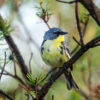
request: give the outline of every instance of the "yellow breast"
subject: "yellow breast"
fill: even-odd
[[[43,46],[44,48],[42,55],[42,57],[46,64],[47,64],[54,67],[62,67],[62,66],[68,59],[68,57],[67,57],[65,52],[63,52],[63,47],[62,49],[63,46],[61,42],[65,41],[64,40],[64,35],[63,37],[62,35],[57,38],[58,39],[52,40],[47,40],[44,44]]]

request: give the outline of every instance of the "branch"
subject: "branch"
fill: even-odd
[[[75,37],[73,37],[73,39],[77,44],[77,45],[81,46],[80,41],[79,43]]]
[[[100,27],[100,9],[97,7],[96,6],[93,2],[92,0],[77,0],[69,2],[58,0],[56,0],[56,1],[64,3],[71,4],[76,2],[80,2],[89,12],[90,14],[97,23]]]
[[[55,0],[62,3],[72,4],[78,1],[79,0],[68,1],[70,2],[59,0]]]
[[[79,18],[78,11],[78,2],[76,2],[75,5],[75,13],[77,25],[77,27],[79,34],[80,38],[81,46],[84,46],[83,39],[82,31],[81,30]]]
[[[32,73],[31,64],[32,59],[33,55],[33,54],[32,52],[29,60],[29,72]]]
[[[93,46],[95,47],[100,46],[100,43],[98,43]]]
[[[100,27],[100,9],[96,7],[96,6],[93,2],[92,0],[79,0],[80,3],[88,10],[90,14],[97,23]]]
[[[2,76],[2,75],[4,71],[6,63],[6,52],[4,53],[5,55],[4,64],[2,70],[0,77],[0,81]]]
[[[54,100],[54,95],[52,95],[52,100]]]
[[[10,73],[5,70],[5,73],[0,73],[0,75],[3,74],[1,75],[6,75],[11,77],[15,79],[21,83],[21,84],[26,85],[22,79],[18,76],[16,75],[14,75]],[[1,66],[0,68],[1,70]]]
[[[22,56],[21,56],[20,52],[17,47],[12,38],[10,35],[7,35],[3,34],[5,39],[13,53],[14,53],[17,60],[20,66],[22,73],[27,80],[27,76],[26,76],[28,72],[28,70],[27,66],[26,66]]]
[[[84,24],[83,33],[83,38],[84,38],[86,31],[89,20],[90,16],[89,14]],[[71,54],[73,54],[78,48],[79,46],[78,43],[72,51]]]
[[[42,88],[39,92],[38,96],[38,100],[42,100],[47,93],[54,82],[67,70],[64,69],[69,69],[67,68],[71,67],[71,65],[75,63],[87,50],[88,52],[88,49],[92,48],[94,45],[100,41],[100,36],[97,37],[89,42],[85,45],[83,46],[85,47],[81,47],[79,51],[77,51],[77,53],[67,62],[63,65],[64,66],[60,68],[56,73],[52,74],[48,81]]]
[[[50,29],[50,27],[48,23],[49,19],[49,17],[47,11],[45,11],[45,9],[43,7],[43,2],[44,1],[40,0],[40,5],[42,12],[42,14],[45,16],[43,17],[39,17],[42,18],[42,19],[49,29]]]
[[[0,89],[0,94],[1,94],[6,97],[10,100],[15,100],[6,93]]]

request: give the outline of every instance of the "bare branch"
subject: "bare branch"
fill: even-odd
[[[86,32],[86,30],[89,20],[90,16],[89,14],[84,24],[83,33],[83,38]]]
[[[13,60],[14,66],[14,72],[16,76],[16,67],[15,60]]]
[[[52,95],[52,100],[54,100],[54,95]]]
[[[44,19],[43,17],[44,22],[48,27],[50,30],[50,27],[48,23],[49,17],[48,19],[48,15],[46,15],[46,13],[43,7],[43,2],[44,1],[40,0],[40,4],[42,11],[44,15]]]
[[[72,4],[78,1],[78,0],[69,1],[69,2],[61,0],[55,0],[62,3]]]
[[[10,100],[15,100],[11,97],[6,93],[0,89],[0,94],[4,96]]]
[[[14,73],[16,76],[16,65],[14,57],[14,53],[12,51],[12,55],[10,56],[12,56],[12,60],[14,65]]]
[[[97,7],[96,6],[93,2],[92,0],[79,0],[79,1],[89,12],[91,16],[92,16],[99,26],[100,26],[100,9]]]
[[[6,73],[2,73],[2,75],[6,75],[11,77],[15,79],[21,83],[21,84],[26,85],[22,79],[16,75],[16,76],[6,71],[4,72]],[[1,72],[0,74],[1,76]]]
[[[80,47],[81,45],[74,36],[73,39]]]
[[[29,72],[32,73],[31,66],[31,62],[33,55],[33,54],[32,52],[29,60]]]
[[[20,84],[19,85],[20,87],[27,91],[27,92],[32,98],[32,100],[34,100],[34,96],[29,92],[28,88]]]
[[[57,0],[59,2],[71,4],[77,2],[77,1],[81,3],[89,12],[90,14],[100,27],[100,9],[97,7],[96,6],[93,2],[92,0],[80,0],[72,1],[72,3],[69,2],[69,3],[65,1]]]
[[[24,94],[27,96],[27,100],[30,100],[30,98],[29,94]]]
[[[90,17],[89,14],[84,24],[83,33],[83,38],[84,38],[86,31],[86,30],[89,20]],[[78,49],[79,45],[78,43],[72,51],[71,54],[72,54]]]
[[[77,44],[73,50],[72,49],[71,55],[78,49],[79,45]]]
[[[83,37],[80,25],[78,12],[78,2],[76,2],[75,5],[75,13],[76,17],[77,27],[79,34],[80,38],[81,46],[84,46],[83,39]]]
[[[4,71],[6,63],[6,53],[5,51],[4,56],[5,54],[4,63],[1,74],[0,79],[1,80],[2,75]]]
[[[4,35],[4,37],[10,48],[13,53],[14,53],[17,60],[20,66],[22,72],[25,78],[27,78],[27,76],[26,76],[28,72],[28,68],[25,64],[24,60],[19,51],[11,36],[9,35],[10,36]]]

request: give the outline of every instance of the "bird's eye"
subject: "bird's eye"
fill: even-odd
[[[54,34],[59,34],[59,32],[57,31],[55,31]]]

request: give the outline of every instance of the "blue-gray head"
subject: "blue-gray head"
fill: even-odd
[[[61,29],[57,28],[52,28],[50,29],[46,32],[44,36],[44,40],[51,40],[56,39],[59,35],[63,35],[67,34],[67,32],[63,32]]]

